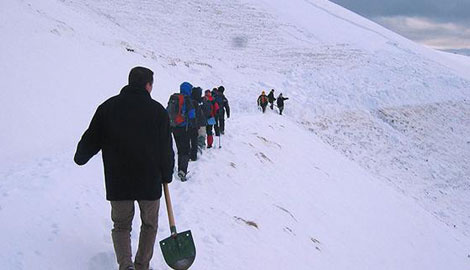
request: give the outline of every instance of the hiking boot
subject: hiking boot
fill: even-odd
[[[223,131],[221,131],[221,134],[224,135],[226,133]]]
[[[187,180],[186,175],[187,174],[183,171],[181,170],[179,171],[178,172],[178,176],[182,182],[185,182]]]
[[[125,270],[135,270],[135,267],[134,266],[130,266]]]

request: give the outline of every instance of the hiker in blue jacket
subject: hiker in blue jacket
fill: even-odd
[[[196,126],[196,114],[190,98],[193,86],[188,82],[183,82],[180,86],[180,94],[173,94],[170,98],[167,109],[170,119],[170,124],[177,148],[178,152],[178,175],[181,181],[186,181],[187,169],[190,156],[190,128]]]

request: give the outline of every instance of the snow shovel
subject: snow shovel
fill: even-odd
[[[171,233],[170,237],[160,241],[160,245],[162,252],[164,258],[166,262],[172,269],[179,270],[185,270],[189,268],[193,263],[195,259],[196,252],[194,243],[191,232],[190,230],[181,233],[177,233],[175,223],[169,191],[167,182],[163,184],[165,198],[169,220],[170,229]]]

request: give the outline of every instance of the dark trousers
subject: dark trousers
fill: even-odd
[[[189,136],[190,140],[190,159],[194,161],[198,160],[197,159],[198,145],[198,128],[189,128],[188,131]]]
[[[283,109],[284,111],[284,106],[279,106],[281,107],[278,107],[280,115],[282,115]]]
[[[270,107],[272,111],[273,109],[274,103],[272,102],[270,102]]]
[[[142,225],[141,225],[139,241],[137,253],[135,259],[135,263],[132,262],[131,239],[132,222],[134,215],[134,201],[111,201],[111,217],[114,224],[112,231],[112,237],[115,251],[120,270],[124,270],[135,265],[136,270],[148,270],[150,261],[153,255],[154,247],[157,231],[158,224],[159,200],[153,201],[138,201]]]
[[[267,105],[268,104],[262,104],[261,106],[263,114],[264,113],[265,113]]]
[[[225,129],[225,120],[223,116],[219,116],[218,118],[218,122],[217,120],[216,125],[218,125],[218,128],[220,133],[224,133]]]
[[[214,126],[215,134],[216,136],[220,136],[220,125],[219,127],[220,116],[216,116],[215,118],[215,122],[216,122]]]
[[[190,148],[190,139],[188,130],[184,127],[174,127],[172,130],[175,141],[177,147],[178,155],[178,171],[182,171],[185,173],[187,173],[188,164],[189,160]]]

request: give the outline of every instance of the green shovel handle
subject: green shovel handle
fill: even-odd
[[[165,199],[166,203],[168,216],[169,220],[169,224],[171,233],[171,235],[175,235],[177,234],[175,222],[174,217],[171,200],[169,191],[168,184],[166,183],[163,184],[164,190]]]

